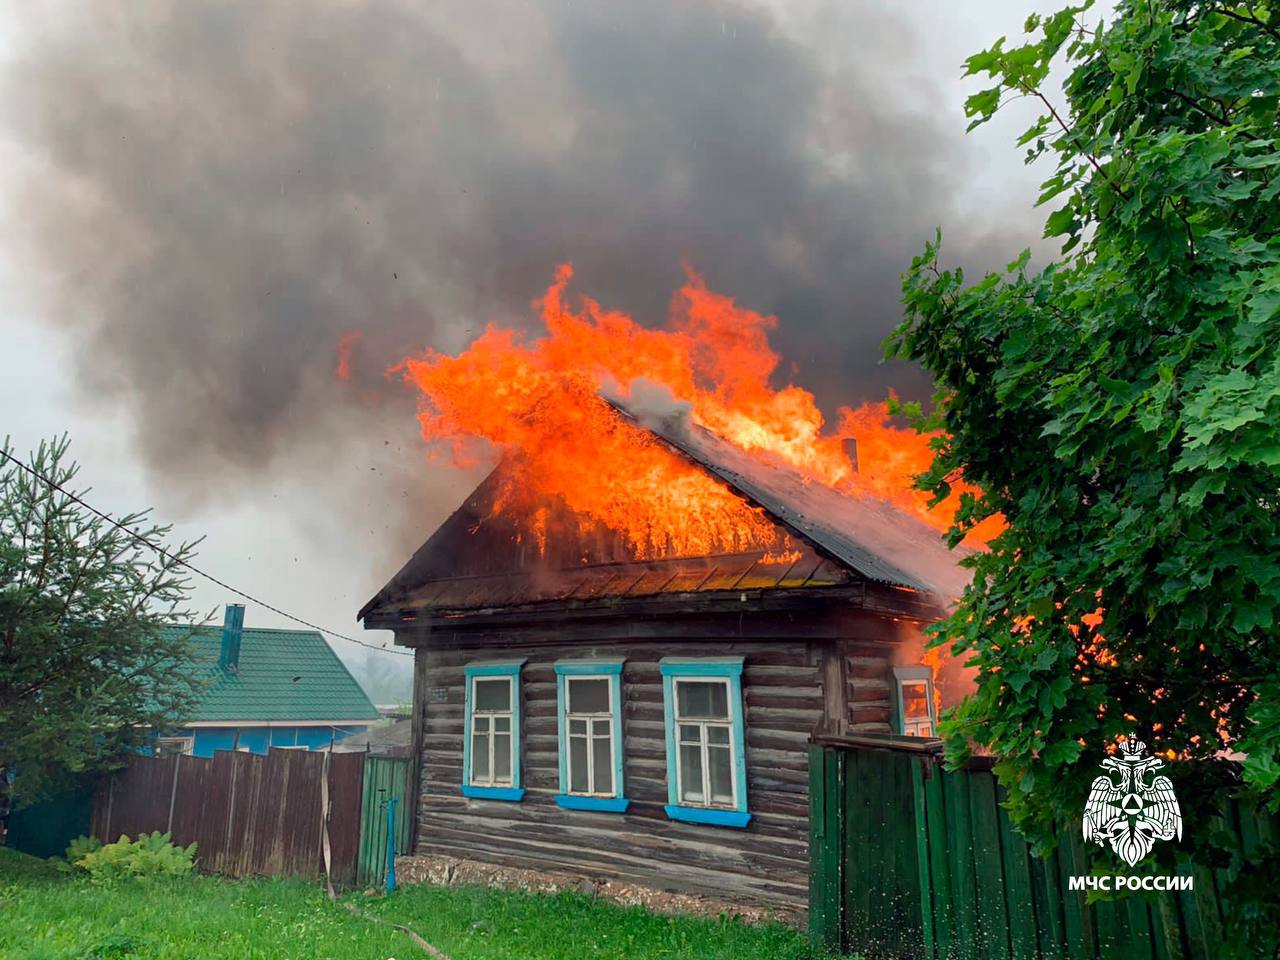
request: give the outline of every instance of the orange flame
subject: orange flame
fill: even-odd
[[[455,465],[474,465],[483,453],[479,438],[514,456],[520,480],[510,483],[497,508],[530,511],[538,498],[556,497],[577,513],[623,534],[637,557],[678,556],[778,546],[778,532],[765,516],[698,468],[679,457],[649,433],[630,424],[598,396],[603,387],[627,391],[639,380],[660,384],[687,409],[692,420],[749,451],[778,456],[814,480],[851,494],[886,498],[941,530],[949,525],[956,509],[956,495],[931,511],[927,495],[911,488],[911,478],[932,462],[929,437],[889,425],[885,404],[841,409],[839,426],[828,434],[814,395],[795,385],[776,390],[770,383],[780,360],[767,341],[778,320],[739,306],[729,297],[712,292],[692,270],[672,301],[666,329],[648,329],[584,296],[577,310],[565,300],[573,269],[565,263],[538,305],[548,334],[535,339],[492,325],[463,352],[453,357],[430,350],[395,367],[425,395],[419,423],[426,440],[446,446]],[[856,438],[860,464],[856,470],[843,441]]]

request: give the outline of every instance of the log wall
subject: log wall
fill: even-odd
[[[415,851],[525,868],[567,872],[750,903],[773,903],[795,912],[806,909],[808,874],[808,741],[811,733],[845,712],[864,729],[887,730],[887,685],[894,628],[884,618],[833,616],[826,614],[658,620],[550,626],[544,622],[523,630],[507,622],[499,629],[471,622],[402,629],[399,640],[418,647],[415,705],[422,729],[421,776]],[[737,829],[670,821],[662,809],[668,798],[660,659],[666,656],[743,656],[749,826]],[[559,790],[554,662],[559,658],[626,657],[623,673],[624,783],[630,809],[624,814],[563,810],[552,799]],[[465,798],[461,794],[464,723],[464,668],[468,661],[521,658],[523,800],[519,803]],[[882,681],[874,700],[860,701],[862,675],[878,670]],[[833,657],[857,668],[832,669]]]

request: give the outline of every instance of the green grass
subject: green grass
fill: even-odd
[[[176,882],[99,885],[59,872],[49,864],[0,848],[0,956],[8,960],[306,960],[404,960],[427,956],[398,931],[363,920],[327,900],[318,884],[284,880],[231,881],[202,876]],[[607,958],[634,960],[808,960],[815,957],[802,933],[778,925],[750,926],[734,921],[666,917],[573,895],[542,896],[482,889],[412,886],[387,899],[359,896],[347,898],[368,914],[408,926],[456,960],[581,960]]]

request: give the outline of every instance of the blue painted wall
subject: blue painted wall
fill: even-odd
[[[368,725],[354,725],[336,728],[311,726],[303,727],[291,727],[187,728],[174,735],[194,737],[193,752],[195,756],[211,758],[217,750],[230,750],[236,748],[238,732],[238,746],[258,754],[266,754],[270,747],[286,747],[305,746],[311,749],[321,749],[336,741],[366,730]]]

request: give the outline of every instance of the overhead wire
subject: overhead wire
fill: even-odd
[[[411,652],[384,647],[329,629],[297,616],[232,585],[224,580],[207,572],[133,530],[113,517],[91,505],[79,496],[50,478],[46,477],[24,461],[0,447],[0,455],[42,483],[64,495],[90,512],[128,534],[135,540],[172,562],[179,565],[239,597],[289,620],[328,635],[378,652],[406,656],[414,656]]]

